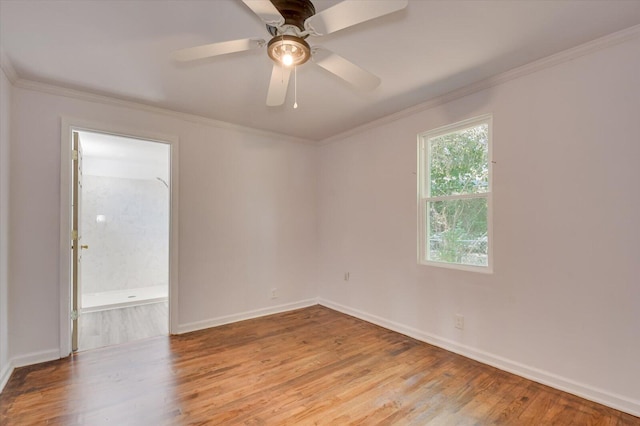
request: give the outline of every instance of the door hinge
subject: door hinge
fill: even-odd
[[[72,240],[74,241],[78,240],[78,231],[76,230],[72,230],[71,235]]]
[[[72,321],[78,320],[79,314],[77,310],[72,310],[70,316]]]
[[[78,150],[72,150],[72,159],[74,160],[78,160],[78,156],[79,156]]]

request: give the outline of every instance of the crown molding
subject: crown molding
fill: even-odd
[[[16,87],[91,102],[128,108],[168,116],[189,122],[213,127],[250,133],[258,136],[311,145],[326,145],[398,120],[472,94],[574,59],[624,42],[640,36],[640,24],[588,42],[496,75],[447,93],[422,103],[367,123],[349,130],[319,141],[305,139],[270,131],[262,130],[192,114],[186,113],[133,101],[26,79],[19,77],[6,54],[0,49],[0,66],[11,83]]]
[[[14,85],[17,80],[18,80],[18,76],[10,60],[2,48],[0,46],[0,67],[10,82]]]
[[[71,88],[26,79],[18,77],[12,82],[15,87],[74,99],[106,105],[122,107],[167,116],[189,122],[228,130],[233,130],[287,142],[315,145],[316,141],[305,139],[270,131],[262,130],[188,113],[176,111],[171,109],[154,106],[142,103]]]
[[[317,142],[318,145],[327,145],[346,138],[396,121],[450,102],[472,94],[545,69],[550,68],[588,54],[622,43],[640,36],[640,25],[636,25],[626,29],[613,33],[526,64],[447,93],[430,100],[378,119]]]

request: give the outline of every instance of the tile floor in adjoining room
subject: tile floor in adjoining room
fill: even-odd
[[[115,309],[84,313],[79,317],[79,350],[82,351],[106,346],[115,345],[137,340],[168,334],[168,301]]]

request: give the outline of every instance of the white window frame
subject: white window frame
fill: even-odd
[[[493,273],[493,201],[493,165],[492,156],[493,134],[492,123],[493,119],[491,113],[441,127],[418,134],[417,198],[418,222],[418,264],[485,273]],[[427,209],[427,202],[466,199],[471,198],[487,198],[487,266],[478,266],[428,260],[428,238],[427,233],[429,229],[429,215]],[[488,124],[488,187],[486,192],[474,194],[451,195],[430,197],[430,186],[427,179],[430,175],[429,164],[429,139],[460,131],[480,125],[481,124]]]

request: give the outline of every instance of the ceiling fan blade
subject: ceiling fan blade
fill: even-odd
[[[283,25],[285,21],[284,17],[280,13],[276,7],[272,4],[270,0],[243,0],[244,3],[257,15],[261,18],[264,23],[272,26],[279,27]]]
[[[312,58],[315,63],[326,70],[336,75],[357,88],[364,90],[372,90],[379,86],[381,82],[380,78],[338,55],[325,49],[315,47]]]
[[[179,61],[189,61],[211,57],[249,50],[264,46],[265,42],[264,40],[255,38],[251,38],[247,39],[243,39],[216,43],[179,50],[173,53],[173,59]]]
[[[269,106],[279,106],[283,104],[286,97],[289,80],[291,72],[290,68],[285,67],[274,64],[272,71],[270,83],[267,96],[266,105]]]
[[[405,8],[408,4],[408,0],[372,0],[368,1],[358,0],[345,0],[308,18],[305,22],[305,29],[316,35],[326,35],[357,24],[386,15]]]

